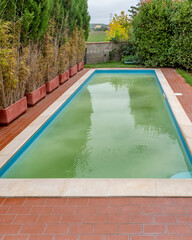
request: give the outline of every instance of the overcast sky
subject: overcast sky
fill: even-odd
[[[89,12],[91,19],[90,23],[103,23],[108,24],[110,19],[110,14],[114,15],[115,13],[120,14],[121,11],[125,11],[127,14],[127,12],[130,7],[130,6],[134,6],[140,1],[138,0],[88,0]]]

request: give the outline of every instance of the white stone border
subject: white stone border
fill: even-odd
[[[192,155],[192,124],[186,113],[180,103],[177,97],[171,88],[169,84],[163,74],[161,70],[157,69],[155,71],[161,85],[166,96],[173,113],[176,119],[182,133],[186,142],[191,153]]]
[[[89,179],[0,179],[0,197],[89,197],[87,196],[94,197],[136,196],[157,197],[192,197],[192,179],[95,179],[91,178]],[[93,69],[88,72],[81,78],[48,108],[0,152],[0,167],[4,166],[7,161],[21,148],[24,144],[54,113],[80,86],[96,69]],[[181,130],[191,152],[192,152],[192,124],[160,69],[156,69],[155,71],[158,78]],[[116,70],[129,70],[132,68],[124,68],[122,69],[113,69]],[[109,69],[101,69],[104,70],[114,70],[111,68]],[[146,69],[149,70],[155,70],[153,69]],[[147,70],[145,69],[139,69],[142,70]]]

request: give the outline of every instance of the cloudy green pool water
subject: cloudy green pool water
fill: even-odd
[[[184,148],[181,143],[179,136],[172,119],[155,76],[153,73],[128,73],[111,73],[96,73],[89,82],[72,100],[64,109],[60,114],[4,174],[2,178],[169,178],[178,173],[187,171],[191,171],[191,166]]]

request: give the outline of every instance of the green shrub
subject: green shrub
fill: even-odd
[[[132,40],[128,41],[127,43],[122,43],[121,46],[121,60],[124,64],[124,62],[128,62],[139,63],[139,60],[137,56],[136,57],[136,52],[135,45],[130,41]]]
[[[136,53],[136,51],[135,44],[134,44],[130,41],[126,42],[125,42],[121,44],[121,55],[122,57],[131,55],[135,55]]]
[[[116,55],[117,51],[116,49],[112,49],[109,53],[109,59],[110,61],[114,59]]]
[[[135,64],[139,63],[139,61],[137,57],[132,55],[128,56],[123,56],[121,60],[123,63],[129,62]]]
[[[192,71],[192,2],[186,0],[182,2],[176,2],[174,5],[174,11],[173,16],[171,19],[171,26],[172,24],[174,30],[170,49],[169,48],[170,59],[172,66],[178,66],[188,70]]]
[[[149,2],[144,2],[139,8],[139,12],[133,17],[132,26],[133,24],[132,42],[134,43],[136,50],[136,54],[141,61],[145,66],[150,66],[154,67],[161,66],[161,67],[168,66],[179,67],[187,69],[192,71],[192,26],[192,1],[190,0],[177,1],[167,0],[152,0]]]
[[[142,61],[144,65],[153,67],[160,66],[165,66],[169,65],[169,58],[168,51],[171,45],[172,35],[173,35],[173,31],[172,27],[170,23],[173,12],[172,4],[172,0],[164,0],[166,1],[158,0],[153,0],[148,3],[144,3],[142,4],[138,13],[134,18],[132,23],[133,25],[133,40],[135,44],[138,57]]]

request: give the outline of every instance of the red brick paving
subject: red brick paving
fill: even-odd
[[[162,69],[162,71],[169,83],[171,87],[175,93],[180,93],[184,94],[181,96],[177,96],[181,104],[188,116],[191,121],[192,121],[192,88],[189,84],[185,82],[184,78],[180,75],[179,75],[175,69],[171,69],[167,68],[168,69]]]
[[[6,198],[8,199],[0,198],[0,240],[192,240],[192,198],[127,198]],[[89,70],[85,69],[79,73],[44,99],[34,107],[28,109],[26,114],[23,115],[8,126],[4,127],[0,127],[0,150],[5,146],[27,126],[76,81]],[[162,69],[162,70],[174,92],[181,93],[184,95],[177,97],[192,122],[192,89],[174,69]]]
[[[187,211],[187,207],[192,206],[192,198],[134,198],[129,197],[125,198],[84,198],[80,199],[70,198],[23,198],[1,199],[0,210],[1,212],[0,217],[0,240],[11,239],[17,239],[54,240],[58,239],[65,240],[82,240],[160,240],[192,240],[192,214]],[[148,213],[142,210],[148,206],[154,209],[161,207],[163,212],[160,214],[154,212]],[[175,209],[178,207],[185,211],[172,214],[166,214],[166,208]],[[122,207],[138,209],[138,212],[124,213],[119,213]],[[64,209],[73,208],[73,211],[62,212],[62,211],[54,212],[57,208]],[[35,208],[49,209],[49,211],[38,211],[36,212],[30,211]],[[116,213],[112,213],[107,210],[114,207],[114,202],[117,209]],[[28,208],[27,212],[19,211],[12,212],[11,209],[25,209]],[[82,203],[84,209],[81,213],[77,213],[77,208],[82,208]],[[94,213],[90,213],[90,207],[96,207]],[[100,211],[101,204],[104,211],[101,215]],[[7,212],[1,211],[7,206]],[[70,206],[73,202],[73,207]]]

